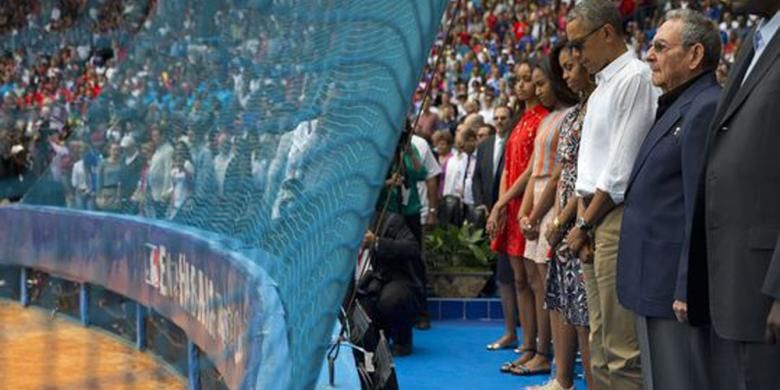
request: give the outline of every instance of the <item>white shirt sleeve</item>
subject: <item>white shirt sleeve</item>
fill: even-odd
[[[658,93],[646,76],[642,75],[635,75],[626,80],[618,87],[620,91],[615,112],[619,115],[616,119],[614,132],[609,144],[609,158],[596,183],[597,188],[609,194],[614,203],[619,204],[623,202],[629,178],[640,147],[653,123],[656,110]]]
[[[427,179],[437,176],[442,173],[441,169],[430,147],[425,139],[415,135],[413,135],[412,140],[414,145],[417,149],[422,159],[422,163],[427,171]]]

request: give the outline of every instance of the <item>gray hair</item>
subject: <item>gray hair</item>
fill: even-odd
[[[576,19],[582,22],[591,29],[597,28],[604,25],[611,25],[619,35],[623,34],[622,18],[617,7],[612,0],[583,0],[572,9],[567,17],[569,21]]]
[[[721,44],[720,31],[716,23],[699,12],[688,9],[676,9],[668,12],[665,17],[665,21],[680,20],[683,24],[681,36],[682,45],[686,47],[690,47],[698,43],[702,44],[704,49],[703,64],[704,69],[708,70],[716,68],[719,62],[721,51]]]

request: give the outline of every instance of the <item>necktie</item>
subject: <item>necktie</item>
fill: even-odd
[[[763,40],[760,29],[755,31],[753,42],[754,49],[757,53],[759,50],[763,45]]]
[[[753,56],[749,63],[747,70],[742,80],[742,84],[744,84],[748,78],[752,70],[755,66],[759,59],[760,54],[760,50],[764,45],[764,41],[760,29],[756,28],[754,33],[752,42],[753,46]],[[763,24],[763,21],[759,23],[759,27]]]
[[[469,168],[471,160],[471,154],[468,154],[467,157],[466,163],[465,170],[463,174],[462,185],[461,190],[462,188],[462,195],[465,199],[466,187],[466,181],[469,174]]]

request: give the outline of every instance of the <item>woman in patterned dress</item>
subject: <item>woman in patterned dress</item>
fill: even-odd
[[[516,66],[517,81],[515,85],[515,92],[519,100],[525,103],[526,109],[507,141],[504,158],[505,163],[501,178],[499,198],[489,216],[486,228],[492,239],[491,248],[497,252],[505,252],[508,256],[513,270],[518,311],[523,332],[523,344],[519,349],[522,355],[513,362],[504,364],[501,369],[505,373],[530,361],[535,355],[537,347],[537,340],[534,297],[530,287],[524,264],[525,241],[515,217],[520,209],[523,192],[530,177],[530,160],[532,155],[537,129],[543,118],[548,114],[548,110],[538,102],[535,92],[535,87],[532,81],[532,66],[524,61]]]
[[[554,208],[551,213],[554,217],[552,223],[544,230],[546,239],[550,245],[552,258],[547,275],[545,304],[549,310],[554,343],[554,357],[557,366],[556,377],[537,389],[552,390],[573,388],[575,356],[578,342],[582,356],[585,379],[588,384],[592,383],[590,364],[588,318],[586,295],[580,260],[568,248],[563,238],[574,223],[577,205],[574,193],[577,171],[577,161],[582,124],[586,109],[587,97],[594,88],[593,80],[569,48],[562,45],[553,50],[550,59],[554,73],[561,75],[570,89],[580,94],[581,100],[564,118],[560,126],[557,159],[560,166],[560,176],[557,184]]]

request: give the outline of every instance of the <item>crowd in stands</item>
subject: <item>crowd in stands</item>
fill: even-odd
[[[102,188],[113,188],[112,180],[98,180],[100,166],[114,143],[128,162],[137,153],[139,159],[153,161],[151,192],[157,204],[157,214],[173,215],[165,209],[175,209],[210,165],[216,168],[217,187],[224,180],[226,157],[219,157],[219,134],[227,134],[225,149],[235,149],[236,137],[256,125],[250,122],[259,114],[248,100],[258,89],[277,88],[275,80],[252,78],[251,65],[244,60],[271,55],[283,49],[264,39],[261,31],[248,35],[261,37],[239,42],[238,38],[253,28],[242,21],[248,11],[239,10],[215,14],[216,23],[228,23],[209,39],[199,39],[192,10],[175,1],[158,6],[156,1],[107,1],[95,9],[85,1],[32,1],[5,1],[0,10],[0,31],[6,38],[0,71],[2,104],[0,133],[1,175],[5,178],[1,198],[18,198],[52,163],[53,179],[61,183],[66,205],[100,209],[94,202]],[[441,147],[438,163],[446,164],[451,146],[459,143],[454,130],[465,121],[482,140],[494,130],[493,108],[500,106],[519,108],[515,92],[514,64],[548,53],[557,42],[565,38],[565,16],[573,1],[459,1],[451,4],[415,98],[415,113],[421,111],[416,131],[434,148]],[[698,7],[719,22],[724,43],[723,75],[754,20],[733,16],[726,6],[717,2],[623,1],[621,5],[628,43],[643,58],[663,11],[675,7]],[[210,69],[194,58],[218,56],[223,76],[233,78],[227,83],[209,81]],[[454,173],[440,177],[441,196],[458,193],[472,203]],[[179,157],[189,161],[175,173],[191,185],[172,186],[173,150],[181,140]],[[154,41],[130,43],[129,37],[144,25],[154,32]],[[182,19],[152,25],[154,12],[180,12]],[[105,91],[110,104],[89,111],[90,104]],[[260,184],[265,180],[260,173],[269,161],[251,161]],[[279,137],[267,137],[256,143],[272,149],[278,145]],[[288,83],[281,99],[286,100],[303,86]],[[154,145],[153,129],[159,129],[167,145]],[[138,186],[122,189],[122,198],[131,199]],[[71,31],[74,37],[52,38],[55,33]],[[420,108],[424,91],[431,93],[429,103]],[[192,137],[209,146],[196,151]],[[79,36],[92,34],[90,38],[79,42]],[[76,175],[72,168],[81,159]],[[226,50],[221,42],[233,42]],[[156,157],[145,157],[145,151]]]

